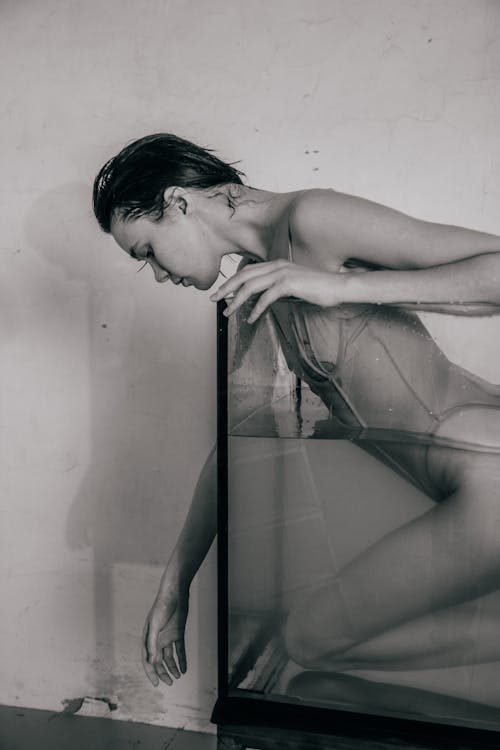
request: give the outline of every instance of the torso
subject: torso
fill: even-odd
[[[438,499],[444,492],[437,477],[428,472],[428,447],[437,444],[473,451],[500,451],[500,432],[495,428],[485,435],[481,425],[494,410],[496,420],[500,415],[500,388],[484,381],[450,362],[444,355],[416,315],[392,307],[361,305],[346,305],[325,309],[301,302],[283,301],[273,305],[272,315],[289,367],[323,400],[335,422],[363,429],[369,437],[379,430],[390,440],[360,440],[359,445],[392,466],[429,496]],[[311,258],[295,250],[288,223],[284,221],[277,232],[272,259],[285,258],[299,265],[311,265]],[[341,273],[343,266],[341,258],[332,261]]]

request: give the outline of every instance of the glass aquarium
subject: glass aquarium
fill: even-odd
[[[428,311],[390,306],[346,305],[324,309],[288,298],[277,303],[253,325],[247,322],[251,302],[227,319],[219,302],[219,498],[220,652],[219,701],[254,701],[260,712],[286,706],[292,712],[328,712],[336,721],[371,716],[390,722],[500,732],[500,385],[500,317],[495,309],[454,308]]]

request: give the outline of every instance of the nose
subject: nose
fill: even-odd
[[[169,279],[169,274],[154,261],[149,261],[154,274],[155,280],[159,283],[163,283]]]

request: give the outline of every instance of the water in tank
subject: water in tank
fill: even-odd
[[[247,323],[248,305],[229,318],[227,336],[228,410],[229,694],[384,715],[500,730],[500,413],[500,317],[497,310],[453,309],[450,314],[416,311],[394,306],[344,305],[326,310],[295,300],[281,300],[255,324]]]

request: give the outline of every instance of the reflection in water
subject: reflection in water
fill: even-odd
[[[257,327],[247,324],[243,313],[229,324],[229,389],[230,687],[323,705],[500,729],[497,635],[500,618],[500,388],[448,360],[415,313],[382,306],[342,306],[325,310],[300,302],[281,301]]]

